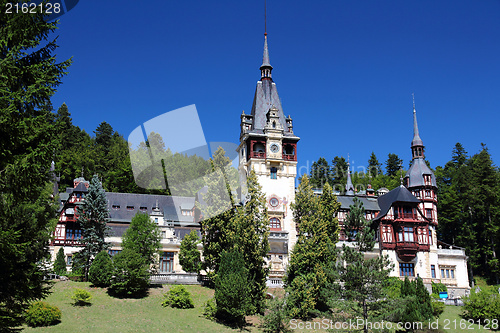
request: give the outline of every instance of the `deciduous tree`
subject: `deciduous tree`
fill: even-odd
[[[198,249],[198,244],[200,243],[200,239],[197,234],[196,230],[192,230],[189,234],[185,236],[180,245],[179,261],[184,271],[189,272],[198,273],[201,268],[201,259],[200,252]]]
[[[156,223],[152,221],[148,214],[138,212],[132,219],[129,227],[125,232],[122,239],[122,245],[123,249],[131,249],[138,253],[144,260],[154,270],[157,263],[157,254],[160,248],[160,231]]]

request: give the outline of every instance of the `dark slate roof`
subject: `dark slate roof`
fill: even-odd
[[[278,95],[276,84],[270,80],[263,80],[257,82],[251,114],[253,117],[253,124],[251,133],[256,130],[262,130],[256,133],[262,133],[267,121],[267,117],[266,116],[270,108],[273,106],[278,109],[279,119],[281,125],[285,133],[289,131],[287,126],[280,99]]]
[[[192,230],[196,230],[196,232],[199,238],[201,239],[201,232],[199,228],[194,228],[180,227],[176,227],[178,228],[174,228],[174,233],[177,238],[181,240],[183,240],[185,236],[189,234]]]
[[[110,228],[110,236],[113,237],[123,237],[124,234],[126,230],[129,226],[128,222],[127,224],[108,224],[108,225]]]
[[[88,191],[87,187],[86,187],[84,182],[80,182],[72,191],[73,192],[80,192],[87,193]]]
[[[106,194],[108,201],[108,206],[110,213],[111,221],[122,222],[130,222],[133,216],[139,211],[140,211],[150,214],[158,201],[159,210],[164,214],[164,219],[170,221],[178,222],[182,225],[194,224],[194,216],[181,215],[181,209],[193,209],[195,202],[193,197],[185,197],[158,195],[137,194],[106,192]],[[145,207],[145,210],[141,210],[141,207]],[[118,207],[120,208],[113,208],[113,206]]]
[[[426,164],[424,159],[420,158],[415,158],[412,162],[410,168],[406,174],[405,178],[409,177],[408,187],[410,188],[420,186],[424,186],[425,184],[423,174],[431,175],[431,182],[432,186],[437,187],[436,183],[436,179],[434,174]]]
[[[355,197],[358,198],[361,202],[365,210],[374,211],[379,211],[380,209],[378,203],[377,198],[359,197]],[[355,196],[352,196],[338,195],[337,198],[338,201],[341,205],[340,209],[349,210],[350,206],[354,204],[353,200],[354,200]]]
[[[416,113],[415,107],[413,107],[413,113],[414,131],[414,135],[411,146],[423,146],[423,143],[419,135]]]
[[[378,204],[380,208],[380,212],[377,216],[373,221],[379,220],[386,215],[393,204],[399,202],[404,202],[408,203],[417,204],[421,201],[415,197],[407,188],[401,185],[387,193],[388,194],[383,195],[378,198]]]

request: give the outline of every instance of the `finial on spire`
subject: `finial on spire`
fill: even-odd
[[[84,166],[82,166],[81,176],[83,179],[84,175]]]
[[[348,153],[347,168],[347,178],[346,189],[346,193],[344,194],[352,196],[354,195],[354,189],[351,178],[350,165],[349,159],[349,155]]]
[[[267,15],[266,0],[263,2],[265,2],[264,4],[265,20],[265,31],[264,35],[267,36]]]
[[[411,145],[413,153],[413,157],[423,157],[423,142],[420,137],[418,128],[416,112],[415,106],[414,93],[412,93],[413,105],[413,122],[414,136]]]

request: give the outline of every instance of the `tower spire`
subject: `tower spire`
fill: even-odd
[[[347,177],[346,192],[345,194],[349,196],[353,196],[354,194],[354,189],[351,178],[350,165],[349,159],[349,155],[348,154],[347,169]]]
[[[264,39],[265,39],[264,43],[263,60],[262,64],[260,68],[261,72],[261,80],[271,80],[272,82],[272,78],[271,73],[273,68],[270,63],[269,56],[267,37],[267,18],[266,1],[265,3],[265,28]]]
[[[424,156],[424,147],[423,142],[420,137],[418,128],[416,112],[415,105],[414,97],[414,93],[412,93],[413,101],[413,126],[414,134],[413,139],[411,145],[413,159],[418,158],[423,158]]]

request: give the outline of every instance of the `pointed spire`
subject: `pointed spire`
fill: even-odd
[[[412,147],[415,146],[423,146],[423,143],[419,135],[419,133],[417,121],[416,111],[415,106],[414,95],[412,92],[413,100],[413,120],[414,136],[412,142]]]
[[[349,159],[349,155],[348,154],[347,169],[347,177],[346,192],[345,194],[349,196],[353,196],[354,194],[354,189],[351,178],[350,165]]]
[[[413,124],[414,134],[413,139],[411,145],[413,159],[418,158],[423,158],[424,156],[424,147],[423,142],[420,137],[418,128],[416,112],[414,99],[414,95],[412,92],[413,100]]]
[[[261,80],[264,79],[272,80],[271,72],[273,68],[270,63],[267,39],[267,32],[263,35],[265,35],[264,49],[263,56],[263,60],[262,64],[260,68],[261,72]]]

